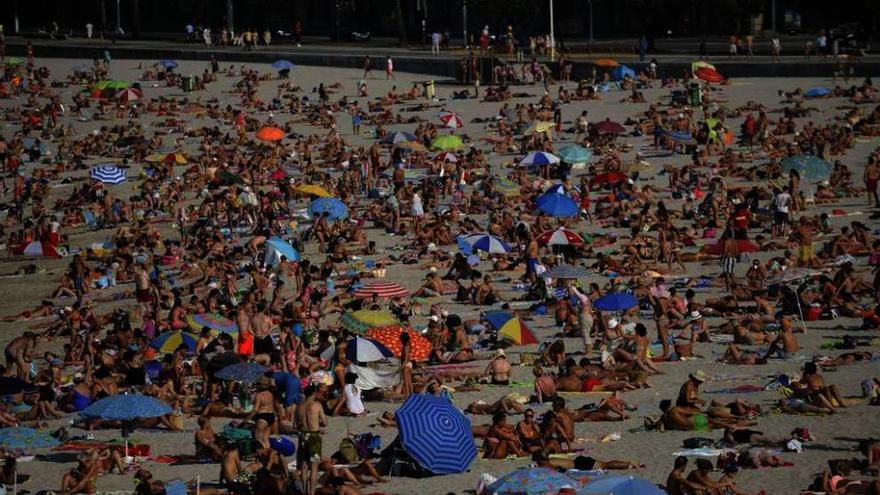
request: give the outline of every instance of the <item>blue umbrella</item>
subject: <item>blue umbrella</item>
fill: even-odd
[[[654,484],[648,481],[630,476],[611,476],[597,479],[588,483],[581,489],[577,491],[578,495],[664,495],[667,493],[660,489]]]
[[[611,74],[613,79],[617,81],[623,80],[628,77],[631,79],[635,79],[636,75],[635,71],[627,66],[621,64],[614,68]]]
[[[90,177],[95,180],[105,184],[119,184],[126,181],[126,175],[124,170],[114,165],[100,165],[92,168],[90,172]]]
[[[37,430],[26,427],[9,427],[0,429],[0,446],[8,450],[25,451],[31,451],[35,449],[52,448],[60,445],[60,441],[54,437],[51,436],[49,432]]]
[[[470,246],[471,250],[481,250],[490,253],[507,253],[511,251],[510,245],[500,238],[487,234],[479,234],[465,238],[464,241]]]
[[[360,337],[354,337],[347,342],[346,347],[346,356],[350,361],[359,362],[373,362],[382,360],[393,356],[393,352],[381,343],[371,339]]]
[[[540,467],[528,467],[515,470],[500,477],[486,488],[486,492],[496,495],[544,495],[558,492],[564,488],[577,489],[581,483],[567,475],[548,468]]]
[[[544,166],[559,163],[560,159],[553,154],[541,151],[534,151],[525,156],[520,162],[520,166]]]
[[[171,413],[172,409],[168,404],[153,397],[135,394],[127,395],[114,395],[98,400],[82,411],[82,415],[86,417],[117,421],[130,421],[143,418],[151,418],[163,416]]]
[[[325,212],[327,215],[327,219],[331,221],[347,218],[348,214],[347,206],[339,198],[318,198],[311,202],[308,208],[308,210],[310,217],[314,218]]]
[[[555,217],[568,217],[577,216],[579,212],[579,208],[576,202],[568,196],[556,193],[550,193],[548,194],[543,194],[536,199],[535,202],[538,210]]]
[[[585,163],[592,157],[592,150],[578,145],[569,145],[559,150],[558,156],[564,161],[571,164]]]
[[[424,468],[436,474],[462,473],[469,467],[476,457],[477,453],[471,429],[471,422],[448,399],[425,394],[413,394],[407,400],[395,413],[395,418],[398,425],[400,441],[405,450]]]
[[[283,70],[285,69],[289,70],[294,68],[295,64],[287,60],[278,60],[272,63],[272,67],[279,70]]]
[[[197,342],[197,337],[191,333],[180,331],[175,332],[167,332],[160,335],[151,341],[150,346],[156,349],[160,352],[168,353],[172,353],[181,345],[186,345],[190,353],[194,353]]]
[[[604,311],[624,311],[638,305],[639,301],[629,293],[610,293],[603,296],[596,300],[593,305],[596,309]]]
[[[172,69],[177,68],[179,64],[176,61],[168,59],[162,59],[157,63],[161,66],[166,69]]]
[[[556,184],[550,187],[544,191],[544,194],[549,194],[553,193],[558,194],[567,195],[564,184],[559,183],[561,184]]]
[[[419,140],[412,134],[408,132],[402,131],[397,131],[386,135],[381,141],[382,144],[387,144],[392,145],[404,142],[415,142]]]
[[[283,239],[279,237],[272,237],[265,242],[267,246],[266,255],[264,262],[267,266],[276,266],[281,260],[281,256],[285,257],[289,261],[301,261],[301,255],[296,249]]]
[[[265,367],[256,363],[235,363],[227,366],[218,371],[214,376],[220,380],[235,381],[245,383],[254,383],[269,370]]]
[[[696,144],[697,142],[695,138],[689,133],[684,131],[668,131],[663,134],[667,138],[678,143],[689,145]]]
[[[557,279],[574,279],[585,278],[589,276],[589,273],[586,268],[580,266],[566,265],[559,265],[548,270],[541,274],[541,277]]]
[[[803,95],[808,98],[824,97],[832,93],[832,89],[825,87],[817,87],[807,90]]]
[[[818,157],[811,155],[799,155],[783,159],[780,163],[781,168],[787,172],[791,170],[797,170],[800,175],[809,180],[816,180],[823,179],[829,176],[832,170],[832,165],[826,161]]]

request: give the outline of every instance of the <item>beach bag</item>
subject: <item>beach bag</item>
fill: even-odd
[[[353,440],[357,450],[358,457],[362,459],[367,459],[371,457],[374,451],[382,448],[381,436],[367,432],[355,435]]]
[[[709,438],[701,437],[692,437],[684,440],[683,443],[683,447],[687,449],[695,449],[712,447],[714,440]]]
[[[296,452],[296,447],[294,443],[289,439],[280,435],[279,437],[270,437],[269,442],[272,449],[276,451],[283,456],[288,457],[292,456]]]
[[[356,445],[354,441],[350,438],[347,437],[342,439],[339,445],[339,451],[340,457],[350,464],[356,463],[359,459],[358,450]]]

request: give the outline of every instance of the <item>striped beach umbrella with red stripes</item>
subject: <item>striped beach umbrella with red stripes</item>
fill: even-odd
[[[374,295],[380,298],[389,298],[404,297],[410,294],[407,289],[396,283],[390,282],[372,282],[356,290],[353,295],[359,298],[372,298]]]

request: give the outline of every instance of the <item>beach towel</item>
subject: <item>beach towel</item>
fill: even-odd
[[[763,386],[747,384],[746,385],[736,386],[738,387],[725,388],[707,392],[713,394],[744,394],[764,391],[767,389]]]
[[[675,457],[681,456],[690,457],[714,457],[733,452],[736,453],[736,449],[725,449],[703,448],[697,448],[693,449],[686,449],[671,453]]]
[[[349,371],[354,373],[358,376],[355,385],[362,390],[383,389],[392,388],[400,383],[400,373],[396,370],[392,371],[378,370],[373,369],[350,364],[348,368]]]

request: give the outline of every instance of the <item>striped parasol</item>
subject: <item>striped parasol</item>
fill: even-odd
[[[358,289],[353,293],[354,297],[363,298],[371,298],[374,296],[381,298],[390,298],[405,297],[409,295],[409,293],[407,289],[396,283],[390,282],[373,282]]]
[[[90,178],[99,182],[106,184],[116,185],[125,182],[126,178],[126,175],[124,170],[114,165],[100,165],[92,168],[90,172]]]
[[[561,227],[554,230],[547,231],[539,235],[537,239],[539,243],[547,245],[564,245],[579,246],[584,244],[584,239],[575,232],[563,227]]]
[[[395,413],[402,446],[422,467],[436,474],[463,473],[472,464],[478,454],[471,431],[471,422],[452,402],[444,398],[426,394],[413,394],[407,400]]]
[[[439,118],[444,127],[449,128],[459,128],[463,127],[463,123],[461,118],[453,112],[448,112],[441,114]]]

